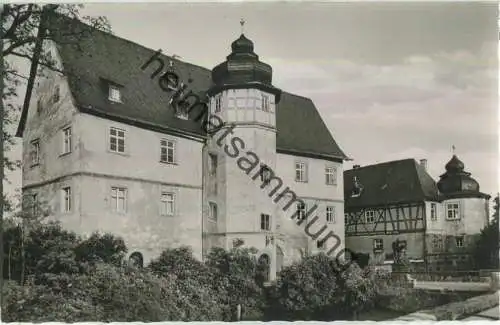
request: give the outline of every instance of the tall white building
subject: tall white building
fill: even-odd
[[[111,232],[124,238],[132,254],[145,263],[168,247],[191,246],[196,257],[202,258],[211,247],[256,247],[261,261],[269,263],[271,277],[283,266],[305,255],[321,251],[337,254],[344,246],[343,161],[347,158],[333,138],[310,99],[284,92],[272,85],[272,68],[258,59],[252,42],[243,35],[231,44],[232,50],[226,60],[211,70],[175,59],[132,42],[81,24],[70,26],[84,32],[85,37],[76,42],[61,34],[71,25],[62,18],[55,31],[57,42],[48,45],[65,73],[48,72],[48,77],[39,80],[31,104],[24,108],[17,135],[23,138],[23,194],[34,201],[46,202],[51,214],[71,230],[84,234],[96,231]]]

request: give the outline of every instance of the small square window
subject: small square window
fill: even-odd
[[[460,248],[464,247],[464,237],[462,236],[457,236],[459,237],[455,237],[455,239],[456,247]]]
[[[383,250],[384,246],[383,244],[383,240],[381,239],[374,239],[373,243],[373,247],[375,251],[379,251]]]
[[[119,87],[112,85],[110,85],[109,88],[109,100],[115,102],[121,102],[121,91]]]

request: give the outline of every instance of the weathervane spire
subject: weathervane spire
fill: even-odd
[[[244,34],[244,27],[245,21],[242,17],[240,20],[241,30],[241,34]]]

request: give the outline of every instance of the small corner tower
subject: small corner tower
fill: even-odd
[[[465,171],[465,164],[454,154],[445,166],[446,172],[440,176],[440,180],[437,183],[440,199],[442,201],[444,213],[444,229],[446,234],[450,236],[458,236],[462,238],[460,246],[458,250],[469,247],[474,241],[473,236],[478,235],[483,228],[488,224],[489,212],[488,206],[490,195],[480,192],[479,183],[471,177],[471,173]]]

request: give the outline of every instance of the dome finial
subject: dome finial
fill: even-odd
[[[452,145],[452,154],[454,155],[456,154],[455,150],[456,152],[456,148],[455,145]]]
[[[245,21],[242,17],[240,20],[241,30],[241,34],[244,34],[244,27]]]

